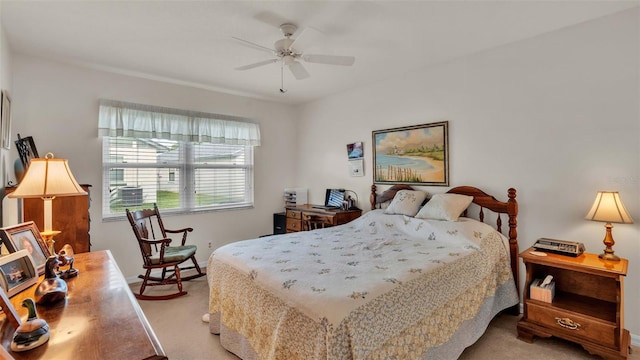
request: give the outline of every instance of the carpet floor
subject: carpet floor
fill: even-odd
[[[208,290],[206,276],[183,283],[185,291],[189,291],[187,295],[176,299],[161,301],[138,301],[141,307],[170,360],[203,360],[207,359],[224,360],[237,360],[238,358],[221,347],[218,336],[209,333],[208,324],[203,322],[201,318],[208,310]],[[566,360],[583,359],[600,359],[600,357],[589,355],[581,346],[555,338],[543,339],[536,338],[532,345],[516,338],[516,324],[519,317],[508,315],[499,315],[492,321],[484,335],[473,345],[465,350],[460,359],[471,360],[493,360],[497,358],[509,359],[543,360],[558,359]],[[640,347],[632,346],[632,353],[628,360],[640,360]],[[148,295],[161,293],[166,290],[156,287],[144,291]],[[138,285],[133,283],[131,287],[134,292],[138,291]],[[174,292],[174,286],[168,290]]]

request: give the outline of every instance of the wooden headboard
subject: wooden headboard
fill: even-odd
[[[487,209],[497,214],[495,229],[502,233],[502,221],[501,214],[505,214],[508,218],[508,225],[509,229],[506,235],[508,237],[511,257],[511,266],[516,286],[519,291],[519,268],[518,264],[519,248],[517,238],[517,224],[518,204],[516,200],[516,190],[510,187],[507,191],[508,200],[504,202],[498,200],[494,197],[475,187],[469,186],[459,186],[451,189],[446,193],[452,193],[473,196],[473,203],[479,206],[478,220],[484,222],[485,215],[484,210]],[[391,201],[397,192],[401,190],[414,190],[411,186],[404,184],[396,184],[391,187],[380,194],[376,194],[376,186],[372,184],[370,199],[372,210],[381,207],[383,203]],[[467,216],[468,209],[464,211],[463,216]]]

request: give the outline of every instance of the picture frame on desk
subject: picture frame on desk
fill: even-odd
[[[51,255],[48,247],[41,235],[39,230],[33,221],[29,221],[16,225],[0,228],[0,237],[4,245],[10,254],[24,249],[28,251],[35,265],[38,275],[43,275],[47,258]]]
[[[31,256],[27,250],[20,250],[0,258],[0,283],[9,298],[30,287],[36,283],[39,277],[35,265]]]
[[[0,306],[6,317],[13,327],[17,329],[21,323],[21,319],[13,305],[10,301],[8,296],[3,288],[0,288]],[[3,354],[0,350],[0,357],[1,359]]]

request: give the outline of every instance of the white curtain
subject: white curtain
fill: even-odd
[[[239,117],[190,111],[109,100],[101,100],[99,114],[99,135],[113,137],[151,138],[183,141],[256,146],[260,146],[260,132],[259,125],[247,119]]]

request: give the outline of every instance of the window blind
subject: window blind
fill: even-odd
[[[253,144],[259,143],[259,130],[256,125],[256,131],[223,131],[228,135],[211,137],[182,132],[176,137],[172,129],[180,127],[172,123],[189,120],[184,118],[164,117],[155,111],[151,122],[147,112],[131,112],[101,104],[100,123],[126,124],[112,129],[101,128],[103,134],[103,200],[103,219],[121,218],[127,209],[151,208],[154,202],[166,212],[177,212],[181,213],[251,207],[253,203]],[[154,124],[145,127],[134,125],[138,122]],[[193,139],[207,139],[213,141],[193,141]],[[257,138],[251,138],[250,134],[257,134]],[[102,119],[109,116],[109,122]],[[244,134],[240,140],[238,134]],[[158,131],[158,126],[165,130]]]

